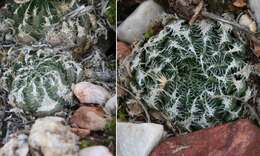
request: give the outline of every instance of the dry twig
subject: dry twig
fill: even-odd
[[[138,104],[140,104],[145,113],[147,120],[148,123],[152,122],[151,121],[150,116],[147,109],[146,108],[141,101],[137,98],[136,97],[132,92],[127,89],[123,87],[118,84],[117,86],[128,93],[136,100]]]
[[[192,25],[196,20],[199,16],[203,8],[204,4],[204,0],[201,0],[199,4],[197,6],[194,11],[195,12],[191,19],[190,18],[189,25]]]

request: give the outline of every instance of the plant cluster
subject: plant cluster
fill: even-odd
[[[5,29],[12,28],[12,36],[7,36],[13,41],[19,44],[47,44],[54,47],[58,45],[61,47],[69,48],[82,45],[81,44],[89,42],[92,45],[96,45],[101,37],[107,40],[108,30],[108,22],[105,15],[105,11],[107,11],[109,18],[113,14],[111,10],[114,6],[107,0],[101,0],[97,1],[93,4],[82,0],[78,1],[70,0],[34,0],[18,1],[12,2],[7,2],[6,9],[2,14],[4,14],[4,18],[0,20],[0,32],[3,27]],[[10,31],[7,33],[11,34]],[[103,5],[104,3],[108,5]]]
[[[8,47],[1,47],[0,56],[0,75],[1,85],[5,87],[9,92],[9,103],[14,106],[18,107],[30,112],[40,112],[46,110],[51,107],[56,107],[49,110],[60,110],[60,105],[72,105],[72,97],[70,94],[70,89],[72,84],[77,82],[83,73],[83,64],[85,69],[94,68],[90,71],[96,71],[98,72],[94,74],[95,78],[98,73],[101,80],[105,79],[108,80],[112,76],[109,70],[105,77],[100,71],[105,71],[103,63],[105,63],[103,59],[104,55],[101,49],[96,47],[101,38],[107,40],[108,27],[104,12],[114,8],[114,3],[107,0],[92,1],[56,0],[17,0],[5,3],[6,11],[0,18],[0,43],[6,43]],[[88,56],[84,55],[85,59],[80,61],[81,65],[73,61],[74,57],[73,53],[75,48],[82,48],[82,53],[88,53]],[[87,67],[85,62],[90,60],[92,64]],[[101,58],[102,62],[99,61]]]

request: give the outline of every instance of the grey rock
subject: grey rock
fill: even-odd
[[[117,126],[117,156],[148,156],[152,150],[159,142],[163,135],[164,131],[163,126],[158,124],[148,123],[139,124],[127,123],[118,123]]]
[[[117,29],[118,33],[118,39],[122,41],[126,42],[130,44],[143,38],[143,35],[155,21],[157,21],[164,12],[163,8],[158,4],[152,0],[150,0],[143,2]]]
[[[29,144],[31,151],[32,155],[38,156],[42,155],[47,156],[78,156],[78,154],[79,150],[77,145],[78,141],[78,137],[73,133],[70,131],[70,127],[65,125],[65,121],[63,118],[55,117],[44,117],[46,118],[41,118],[36,120],[36,121],[32,127],[29,137]]]
[[[116,114],[117,102],[117,96],[116,95],[114,96],[107,101],[105,105],[105,110],[110,114]]]
[[[257,27],[259,32],[260,26],[260,1],[258,0],[249,0],[248,3],[250,8],[252,12],[255,17],[256,23],[257,21]]]
[[[20,134],[17,136],[13,136],[0,150],[0,156],[27,156],[29,152],[28,137],[28,136],[24,134]]]

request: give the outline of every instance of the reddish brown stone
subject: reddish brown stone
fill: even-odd
[[[88,129],[92,131],[104,130],[106,123],[105,115],[102,109],[98,107],[91,107],[83,106],[76,110],[75,112],[72,116],[70,120],[71,123],[73,127],[78,128],[84,129]]]
[[[85,138],[90,134],[90,130],[88,129],[75,128],[71,128],[71,131],[81,138]]]
[[[247,6],[246,0],[235,0],[233,3],[234,6],[241,8]]]
[[[260,46],[259,45],[255,45],[254,49],[255,47],[255,54],[258,58],[260,55]]]
[[[125,58],[131,54],[131,51],[128,45],[124,43],[119,41],[118,43],[117,41],[117,60],[118,58],[119,62],[122,62]]]
[[[248,120],[243,119],[233,123],[226,124],[212,128],[205,129],[185,135],[176,137],[170,138],[164,141],[157,147],[153,151],[150,156],[260,156],[260,129],[253,124]]]

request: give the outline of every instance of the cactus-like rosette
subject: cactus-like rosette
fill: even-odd
[[[62,13],[57,6],[59,5],[69,5],[69,1],[68,4],[65,3],[65,0],[63,3],[58,1],[48,0],[29,0],[31,1],[26,0],[28,1],[24,1],[21,3],[17,3],[12,4],[13,6],[14,13],[13,17],[17,23],[16,24],[19,28],[19,32],[27,33],[35,37],[39,37],[41,35],[45,33],[43,29],[45,25],[46,26],[58,22],[63,14]]]
[[[26,111],[38,114],[50,114],[56,111],[58,111],[64,106],[68,106],[72,105],[72,100],[71,85],[76,82],[80,81],[82,73],[81,66],[72,60],[71,56],[64,54],[65,53],[60,54],[49,49],[45,49],[43,50],[39,50],[35,52],[31,51],[27,52],[22,58],[16,59],[20,61],[18,61],[13,64],[9,70],[5,72],[4,78],[8,84],[10,93],[9,96],[9,103],[20,108]]]
[[[130,85],[133,92],[146,104],[150,107],[166,112],[176,124],[185,130],[190,131],[211,126],[220,123],[236,119],[243,114],[243,109],[242,102],[250,98],[252,91],[246,83],[250,73],[250,66],[244,61],[245,55],[245,49],[243,44],[230,35],[233,27],[220,23],[215,23],[205,20],[190,26],[186,25],[183,20],[179,20],[167,25],[158,35],[151,38],[141,47],[135,51],[135,55],[131,63],[131,68],[133,76],[133,80]]]

